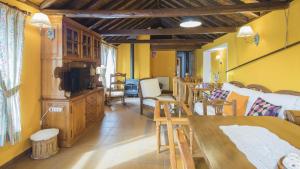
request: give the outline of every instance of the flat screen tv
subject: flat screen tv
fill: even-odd
[[[88,89],[90,82],[90,77],[89,68],[71,68],[69,71],[65,72],[64,73],[64,90],[67,91],[71,92],[71,94],[72,94]]]

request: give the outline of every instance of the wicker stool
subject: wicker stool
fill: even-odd
[[[57,153],[58,152],[57,137],[59,131],[60,130],[52,128],[54,129],[47,129],[41,130],[32,135],[30,138],[32,142],[32,153],[31,157],[34,159],[44,159],[49,157]]]

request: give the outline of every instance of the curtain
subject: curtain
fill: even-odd
[[[12,144],[17,143],[20,139],[21,130],[20,111],[20,102],[19,91],[20,79],[22,63],[22,58],[24,38],[24,32],[25,14],[17,10],[0,3],[0,69],[0,146],[3,146],[6,141],[8,141]]]
[[[105,78],[104,76],[103,79],[106,79],[101,81],[104,83],[107,88],[110,87],[110,75],[116,73],[116,53],[117,55],[116,50],[114,47],[104,44],[103,43],[101,48],[102,50],[101,62],[106,68]]]

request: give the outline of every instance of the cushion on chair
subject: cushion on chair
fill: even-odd
[[[212,94],[210,95],[209,100],[215,100],[217,99],[226,100],[227,96],[229,95],[230,91],[222,90],[218,89],[214,89],[216,90],[213,90]]]
[[[161,95],[161,91],[159,85],[159,83],[158,79],[154,78],[152,79],[148,79],[142,80],[140,81],[141,89],[141,90],[143,97],[156,97]]]
[[[281,108],[281,106],[277,106],[270,103],[261,98],[258,98],[253,105],[247,115],[248,116],[273,116],[277,117]]]
[[[229,96],[228,96],[226,100],[230,102],[234,100],[236,100],[236,115],[239,116],[244,116],[245,112],[246,112],[246,108],[249,98],[249,96],[247,96],[239,95],[239,94],[235,92],[231,92]],[[233,115],[232,105],[225,105],[223,109],[223,115]]]
[[[195,102],[194,108],[194,112],[195,112],[199,115],[204,115],[203,110],[203,103],[199,102],[197,102],[196,104]],[[215,115],[215,110],[212,106],[208,106],[207,109],[207,115]]]
[[[111,93],[111,97],[120,97],[124,95],[124,92],[122,91],[112,91]],[[109,96],[109,92],[108,91],[106,92],[107,96]]]
[[[163,95],[156,97],[158,100],[165,101],[175,101],[175,100],[172,96],[168,95]],[[143,102],[143,104],[151,107],[155,107],[156,101],[157,100],[151,99],[144,99]]]

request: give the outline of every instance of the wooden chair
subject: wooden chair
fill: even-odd
[[[162,92],[160,88],[158,79],[154,78],[143,78],[145,79],[140,79],[139,84],[139,88],[140,106],[140,113],[142,116],[144,106],[146,106],[154,109],[155,107],[155,103],[157,100],[162,101],[175,101],[175,98],[171,95],[165,94],[167,95],[162,94]]]
[[[106,104],[108,104],[109,105],[111,101],[117,98],[121,98],[122,103],[125,104],[125,92],[126,74],[124,73],[115,73],[110,75],[110,85],[108,89],[106,91]]]
[[[181,158],[183,161],[183,168],[186,169],[191,169],[198,168],[200,167],[195,165],[193,158],[193,140],[194,142],[193,135],[193,131],[189,124],[188,119],[185,117],[172,117],[169,104],[170,103],[164,102],[162,104],[164,108],[165,120],[160,122],[164,122],[167,126],[167,130],[168,138],[169,145],[168,146],[170,154],[170,159],[171,169],[178,169],[176,153],[176,148],[174,138],[174,132],[173,127],[178,125],[181,126],[181,131],[184,135],[184,137],[183,138],[181,134],[178,138],[178,143],[181,156]],[[196,157],[202,159],[201,163],[195,163],[197,164],[201,164],[201,167],[205,163],[202,157],[204,156],[197,154],[196,153]],[[187,138],[183,128],[188,128],[189,130],[189,141]],[[159,102],[157,102],[157,106],[160,107]],[[181,107],[182,103],[178,105]],[[192,114],[187,114],[190,115]]]
[[[208,106],[212,106],[214,108],[215,114],[216,115],[223,115],[223,110],[224,106],[232,106],[232,115],[235,116],[237,115],[236,105],[236,101],[234,100],[230,102],[229,101],[221,100],[212,100],[204,99],[203,102],[203,115],[208,115],[207,108],[208,110]]]

